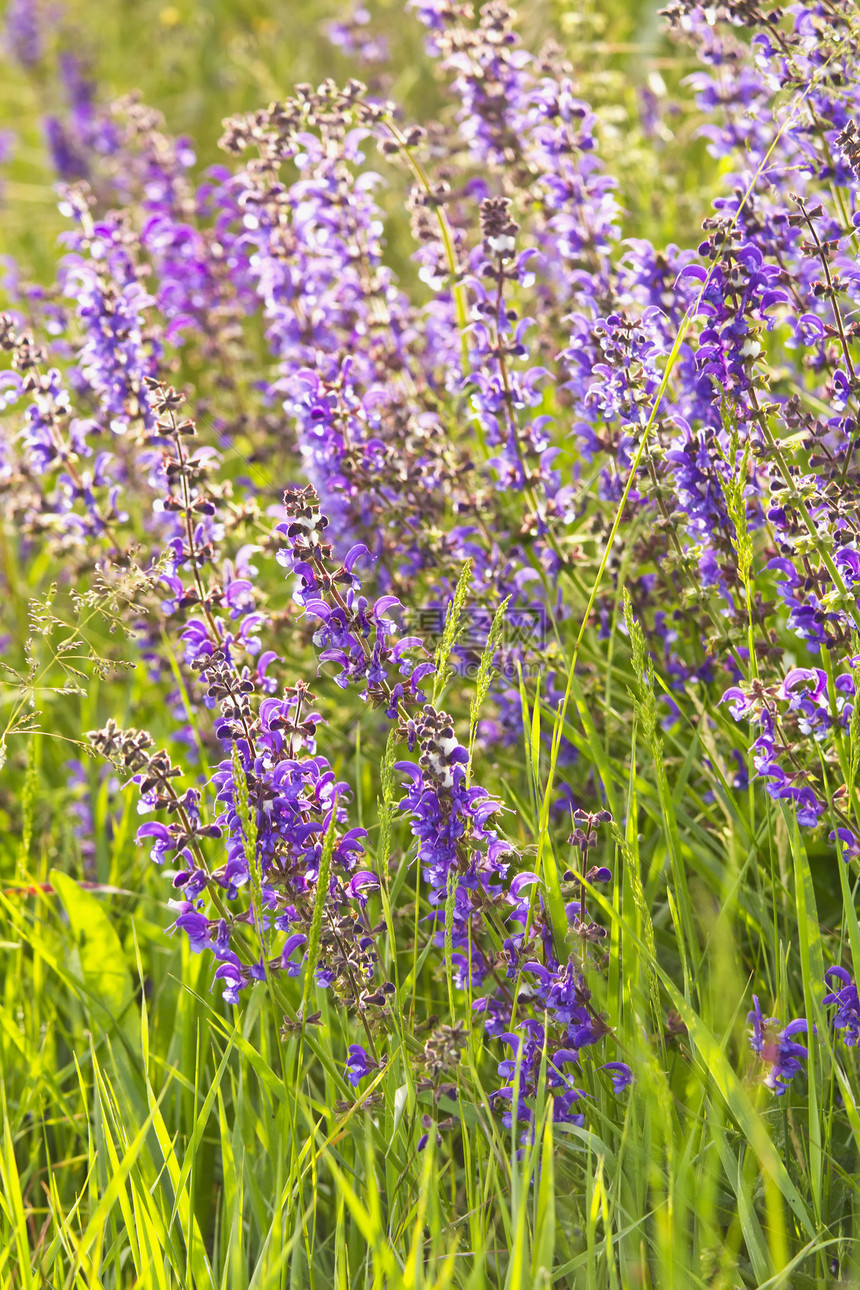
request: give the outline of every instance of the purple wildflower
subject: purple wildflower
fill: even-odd
[[[791,1079],[803,1069],[802,1062],[808,1058],[808,1050],[805,1045],[795,1042],[793,1037],[797,1034],[809,1032],[809,1025],[805,1019],[794,1020],[781,1030],[777,1029],[781,1024],[777,1018],[763,1018],[758,997],[753,995],[754,1008],[746,1018],[751,1025],[750,1046],[766,1066],[765,1085],[780,1097],[786,1092]]]
[[[845,969],[834,965],[825,972],[825,981],[829,982],[834,981],[840,983],[833,991],[825,996],[822,1002],[824,1006],[836,1005],[836,1010],[832,1017],[832,1026],[845,1032],[843,1037],[846,1045],[850,1047],[856,1047],[860,1041],[860,1003],[856,984]]]
[[[40,0],[11,0],[6,10],[3,34],[3,44],[8,55],[28,71],[36,67],[42,58],[44,51],[44,33],[43,26],[45,18]]]
[[[347,1079],[351,1085],[356,1086],[375,1070],[379,1068],[379,1063],[370,1058],[366,1050],[360,1045],[354,1044],[349,1046],[346,1067]]]

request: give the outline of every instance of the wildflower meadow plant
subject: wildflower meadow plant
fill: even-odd
[[[2,1268],[13,1284],[521,1286],[860,1284],[857,869],[860,858],[860,374],[860,19],[852,0],[789,5],[671,0],[661,16],[660,57],[638,87],[619,72],[605,17],[585,6],[546,29],[540,7],[410,0],[391,27],[370,3],[318,14],[326,70],[265,105],[267,18],[236,38],[213,111],[224,118],[218,155],[125,83],[120,97],[76,7],[9,4],[2,43],[11,82],[37,102],[41,185],[61,230],[31,265],[26,237],[5,256],[0,338],[3,916],[0,1047]],[[33,198],[10,145],[9,207]],[[186,19],[171,6],[157,19],[171,31]]]

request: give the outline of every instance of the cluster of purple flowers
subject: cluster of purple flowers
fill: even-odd
[[[536,1102],[549,1090],[558,1122],[584,1123],[588,1065],[621,1094],[633,1073],[606,1053],[613,1027],[598,1007],[606,934],[587,892],[613,875],[591,856],[607,836],[597,780],[571,741],[558,740],[552,758],[564,771],[551,823],[570,813],[575,861],[563,875],[563,915],[502,825],[512,802],[474,781],[521,733],[526,678],[540,674],[544,707],[566,705],[564,631],[579,628],[585,586],[596,637],[609,636],[623,580],[667,689],[664,728],[675,728],[690,688],[709,695],[708,737],[720,737],[719,709],[753,728],[748,772],[807,829],[822,827],[847,861],[860,857],[860,805],[851,770],[860,586],[856,238],[860,227],[860,69],[849,0],[797,5],[765,19],[753,5],[672,0],[666,13],[673,36],[693,45],[702,68],[689,79],[709,151],[727,178],[694,248],[626,236],[621,185],[603,162],[600,125],[558,48],[525,49],[507,5],[414,0],[447,106],[443,119],[417,127],[360,81],[297,86],[290,98],[224,123],[225,163],[199,174],[193,147],[135,98],[103,106],[82,62],[62,56],[63,105],[45,123],[67,228],[56,284],[42,289],[15,283],[2,321],[0,491],[28,559],[36,549],[57,560],[70,584],[129,607],[138,653],[161,700],[162,748],[146,732],[105,724],[90,741],[136,785],[144,822],[137,836],[172,881],[178,930],[217,960],[215,975],[229,1004],[258,981],[310,973],[362,1022],[368,1043],[349,1047],[344,1072],[354,1086],[381,1068],[393,1002],[374,899],[392,877],[366,857],[336,718],[343,710],[377,741],[391,731],[407,753],[391,766],[383,816],[397,797],[418,872],[429,959],[496,1048],[498,1081],[491,1100],[528,1136]],[[457,591],[468,563],[470,608],[539,616],[543,634],[495,639],[485,661],[489,714],[479,725],[445,671],[448,660],[481,668],[482,649],[457,640]],[[801,1068],[805,1022],[765,1019],[755,997],[752,1044],[778,1094]],[[33,75],[47,56],[43,6],[12,4],[6,16],[6,48]],[[385,62],[386,44],[361,6],[328,32],[341,51],[370,64]],[[431,1035],[423,1061],[437,1093],[456,1063],[460,1033]],[[388,250],[389,209],[410,212],[413,259],[398,279]],[[835,1023],[852,1045],[858,1036],[856,987],[833,967]],[[449,612],[446,648],[408,630],[409,611],[428,606]],[[195,416],[168,382],[178,372],[194,393]],[[749,783],[742,753],[732,747],[737,788]],[[321,708],[299,670],[315,669]],[[611,548],[621,525],[624,558]]]
[[[796,1036],[816,1032],[804,1018],[793,1020],[783,1027],[777,1018],[764,1018],[758,997],[753,995],[754,1008],[746,1017],[752,1031],[749,1037],[750,1046],[765,1068],[764,1085],[778,1096],[785,1094],[792,1079],[801,1072],[809,1054],[807,1045],[798,1041]],[[856,983],[847,970],[840,966],[833,966],[825,972],[825,984],[833,987],[821,1000],[823,1008],[836,1008],[830,1015],[830,1025],[839,1032],[846,1047],[856,1048],[860,1039],[860,1005]]]
[[[814,827],[827,810],[827,802],[818,797],[809,783],[814,774],[796,759],[789,773],[781,763],[781,757],[798,741],[809,739],[820,749],[833,755],[834,741],[848,730],[854,709],[855,685],[853,670],[858,660],[853,656],[848,661],[851,670],[839,673],[833,680],[832,691],[827,673],[821,668],[792,668],[779,686],[765,686],[756,679],[749,688],[730,687],[722,697],[735,720],[748,719],[757,726],[760,733],[750,748],[756,775],[766,781],[766,791],[773,799],[792,801],[800,825]],[[830,834],[831,842],[838,836],[848,849],[856,845],[852,829],[841,828]],[[833,811],[843,814],[838,804]]]

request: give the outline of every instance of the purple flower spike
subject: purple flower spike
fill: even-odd
[[[47,16],[35,0],[12,0],[6,11],[2,40],[5,52],[27,70],[34,68],[41,60],[44,50],[44,27]]]

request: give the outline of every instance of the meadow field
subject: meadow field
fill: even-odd
[[[860,922],[860,711],[855,694],[860,644],[860,13],[853,0],[666,0],[523,0],[520,9],[468,0],[176,0],[6,0],[0,52],[0,1290],[319,1290],[724,1290],[860,1286]]]

